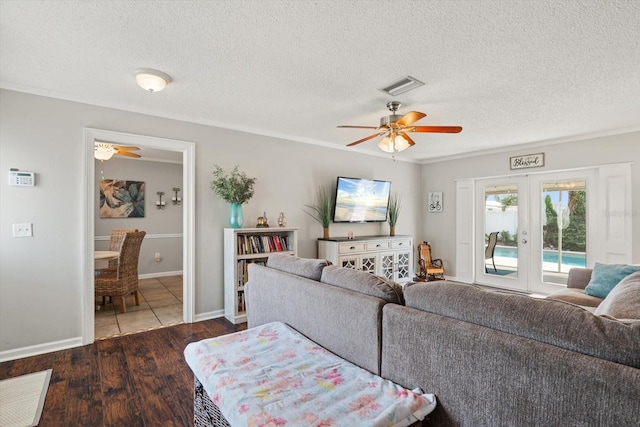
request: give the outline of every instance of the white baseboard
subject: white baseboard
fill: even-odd
[[[82,336],[74,338],[24,347],[0,352],[0,362],[9,361],[48,353],[82,346]]]
[[[181,275],[184,273],[181,269],[180,271],[176,271],[160,272],[155,273],[139,274],[139,279],[146,279],[162,277]]]
[[[196,314],[194,317],[194,322],[196,322],[213,319],[223,317],[224,315],[224,311],[222,308],[221,310],[217,310],[209,312]]]

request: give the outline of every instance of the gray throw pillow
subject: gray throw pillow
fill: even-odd
[[[609,316],[618,319],[640,319],[640,271],[627,276],[611,290],[607,296],[593,314]]]
[[[320,281],[323,269],[330,264],[327,260],[299,258],[299,257],[286,254],[271,254],[267,261],[267,267],[273,268],[282,271],[304,277],[316,281]]]
[[[402,286],[388,279],[366,272],[349,268],[334,266],[327,266],[322,273],[321,282],[327,284],[358,292],[367,295],[383,299],[388,302],[404,305],[404,299]]]

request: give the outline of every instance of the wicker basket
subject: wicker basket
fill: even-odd
[[[213,403],[205,391],[204,388],[197,378],[194,377],[194,427],[231,427],[228,422],[220,412],[218,407]]]

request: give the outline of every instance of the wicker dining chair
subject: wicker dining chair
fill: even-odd
[[[109,247],[108,251],[113,251],[120,252],[123,241],[126,233],[131,232],[137,232],[139,229],[134,229],[114,228],[111,232]],[[112,259],[108,261],[108,266],[104,268],[96,269],[95,272],[95,276],[100,276],[106,274],[112,273],[116,271],[118,264],[118,259]]]
[[[103,274],[95,277],[95,296],[100,297],[120,297],[122,305],[122,312],[126,313],[126,304],[125,297],[134,293],[136,305],[139,305],[138,276],[138,262],[141,244],[146,233],[144,230],[137,232],[126,232],[121,247],[120,256],[117,261],[116,271]]]

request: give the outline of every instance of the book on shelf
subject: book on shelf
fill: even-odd
[[[246,283],[247,283],[249,278],[248,273],[248,264],[253,263],[260,265],[266,265],[266,259],[249,259],[247,260],[243,259],[237,261],[237,291],[244,291]]]
[[[272,235],[237,235],[237,251],[238,255],[243,255],[265,253],[280,252],[289,250],[289,236],[274,234]]]

